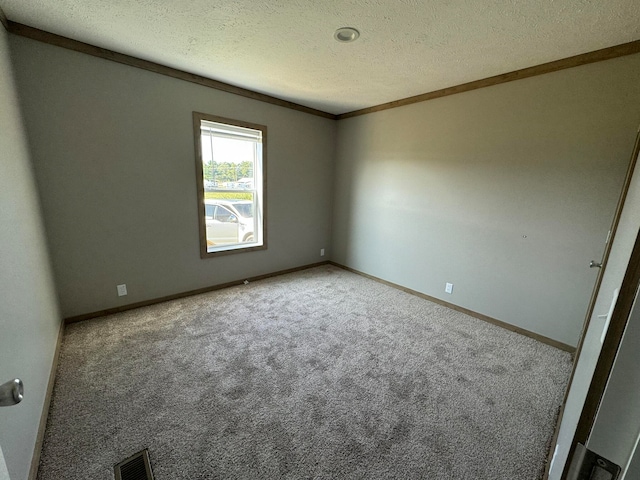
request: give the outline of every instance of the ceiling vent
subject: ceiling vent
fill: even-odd
[[[116,465],[114,468],[115,474],[115,480],[154,480],[147,448],[137,453]]]

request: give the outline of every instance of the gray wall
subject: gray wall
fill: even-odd
[[[586,267],[591,259],[600,260],[640,120],[640,55],[635,55],[339,121],[334,208],[333,261],[571,345],[576,345],[597,272]],[[444,294],[445,282],[455,283],[453,295]]]
[[[68,317],[321,261],[330,256],[330,239],[335,131],[335,121],[271,105],[26,39],[11,36],[17,79],[29,138],[63,316]],[[267,205],[268,250],[201,260],[199,250],[192,110],[262,124],[268,127]],[[130,295],[118,298],[115,285],[126,282]],[[320,257],[320,248],[326,248],[326,257]]]
[[[0,25],[0,266],[0,384],[18,376],[25,383],[25,398],[19,405],[0,409],[0,442],[12,480],[24,480],[28,475],[58,334],[60,322],[35,187],[32,177],[29,157],[11,71],[7,34]]]

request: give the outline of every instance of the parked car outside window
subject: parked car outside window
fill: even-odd
[[[205,213],[207,244],[211,246],[225,244],[237,244],[247,242],[252,242],[254,239],[254,228],[253,202],[245,200],[221,200],[207,199],[205,202]]]

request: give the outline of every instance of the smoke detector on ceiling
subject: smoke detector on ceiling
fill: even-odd
[[[355,41],[361,35],[357,29],[350,27],[343,27],[336,30],[334,34],[334,38],[339,42],[344,43],[349,43]]]

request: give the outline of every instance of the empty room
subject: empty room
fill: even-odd
[[[636,345],[640,339],[640,315],[634,313],[640,267],[640,169],[635,168],[640,144],[640,5],[631,0],[534,2],[248,1],[136,2],[0,0],[0,288],[0,480],[117,479],[501,479],[508,480],[605,478],[631,480],[639,469],[640,409]]]

